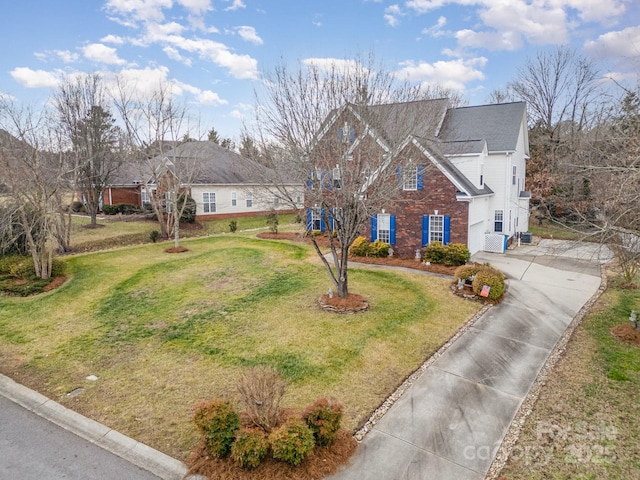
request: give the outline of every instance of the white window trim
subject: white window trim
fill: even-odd
[[[237,205],[237,192],[231,192],[231,205],[232,207],[236,207]]]
[[[253,196],[252,192],[246,192],[245,199],[245,203],[247,208],[253,208]]]
[[[504,231],[504,210],[500,209],[496,209],[498,210],[494,210],[494,232],[497,233],[503,233]],[[496,224],[500,223],[501,227],[500,231],[496,229]]]
[[[391,214],[377,214],[377,239],[382,242],[390,244],[391,226]]]
[[[418,186],[418,166],[413,164],[409,164],[403,169],[402,174],[403,186],[403,190],[408,191],[416,191]]]
[[[203,213],[216,213],[216,192],[202,192],[203,208]],[[205,201],[205,195],[208,198]]]
[[[429,238],[428,236],[429,243],[433,242],[437,242],[444,243],[444,215],[430,215],[429,218]]]

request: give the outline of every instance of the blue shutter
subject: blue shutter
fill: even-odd
[[[343,131],[342,127],[339,127],[338,130],[338,140],[341,141],[342,141],[343,137]]]
[[[335,229],[335,224],[334,213],[333,209],[329,209],[329,214],[330,230],[332,233]]]
[[[375,241],[377,238],[377,215],[375,215],[371,217],[371,242]]]
[[[422,247],[426,246],[429,242],[429,216],[425,214],[422,218]]]
[[[390,244],[395,246],[396,242],[396,216],[394,215],[390,215]]]
[[[398,183],[399,188],[403,188],[402,168],[402,166],[398,166],[396,170],[397,181]]]
[[[355,138],[355,127],[351,127],[350,129],[349,136],[349,140],[350,142],[354,142]]]
[[[314,171],[310,170],[308,172],[308,177],[306,181],[306,185],[308,190],[312,189],[312,182],[313,172]]]
[[[324,209],[320,209],[320,231],[323,232],[325,231],[324,214],[325,210]]]
[[[307,208],[307,230],[310,231],[312,230],[313,223],[312,216],[312,210],[311,208]]]
[[[446,245],[450,243],[450,216],[444,216],[443,227],[444,231],[443,232],[443,245]]]
[[[424,165],[420,164],[417,167],[417,189],[419,190],[423,190],[424,188],[424,184],[423,173]]]

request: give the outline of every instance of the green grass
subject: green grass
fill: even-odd
[[[369,312],[356,315],[331,315],[318,308],[316,299],[330,287],[327,275],[308,245],[259,240],[244,234],[184,240],[189,252],[165,254],[166,244],[153,244],[65,258],[70,279],[56,291],[30,298],[0,297],[0,371],[76,410],[178,458],[184,458],[198,440],[190,419],[192,408],[199,399],[221,396],[237,400],[235,384],[243,369],[261,364],[276,368],[290,383],[284,404],[300,409],[322,396],[336,397],[345,404],[345,426],[355,428],[378,406],[397,385],[443,343],[478,309],[478,305],[451,295],[447,280],[423,275],[367,269],[350,269],[350,290],[365,296],[372,306]],[[72,399],[65,394],[81,386],[86,391]],[[95,383],[84,379],[91,374],[100,377]]]
[[[564,356],[543,389],[539,399],[526,423],[507,467],[500,474],[510,480],[527,479],[621,479],[640,478],[640,418],[638,414],[638,393],[640,389],[640,346],[622,342],[611,333],[612,328],[628,322],[631,309],[640,310],[640,290],[618,288],[619,281],[612,284],[576,331]]]

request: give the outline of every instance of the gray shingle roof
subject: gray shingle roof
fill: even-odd
[[[457,108],[448,110],[439,138],[444,142],[478,140],[486,140],[489,152],[515,151],[519,134],[526,107],[524,102],[509,103]]]

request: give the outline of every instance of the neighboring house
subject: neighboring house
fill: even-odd
[[[200,220],[258,215],[274,210],[284,213],[293,211],[290,203],[281,201],[275,188],[265,183],[265,176],[261,174],[263,168],[251,160],[210,141],[191,141],[182,144],[151,161],[149,165],[155,165],[156,174],[149,173],[145,181],[141,180],[140,169],[133,169],[124,175],[120,174],[120,180],[105,190],[103,197],[106,204],[127,203],[143,206],[148,200],[148,196],[162,191],[162,185],[157,185],[153,178],[165,178],[169,174],[175,172],[197,204],[196,219]],[[297,198],[299,208],[303,205],[304,197],[303,183],[290,182],[289,191],[298,191]]]
[[[525,191],[526,161],[529,157],[526,106],[523,102],[457,108],[450,108],[448,100],[440,99],[397,104],[358,107],[348,104],[330,114],[317,136],[314,148],[323,148],[322,143],[336,141],[330,136],[336,136],[350,143],[349,159],[358,154],[358,148],[375,144],[378,151],[375,156],[395,168],[399,191],[384,210],[372,215],[369,232],[361,232],[372,240],[379,239],[391,244],[400,256],[414,256],[417,250],[434,241],[466,244],[472,253],[484,250],[503,252],[509,240],[528,230],[530,192]],[[319,210],[310,205],[307,213],[308,229],[325,229]],[[411,119],[410,127],[402,130],[396,122],[398,118]],[[334,158],[330,165],[338,163]]]

